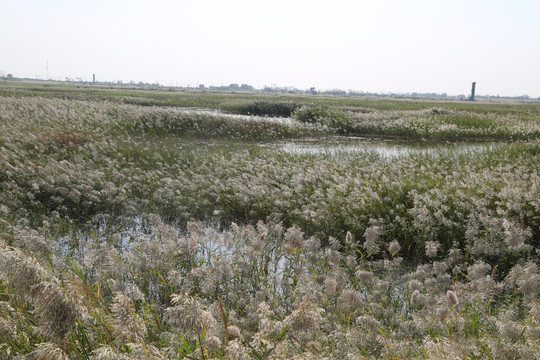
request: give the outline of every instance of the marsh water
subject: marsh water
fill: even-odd
[[[383,158],[393,158],[413,156],[417,155],[434,157],[445,156],[474,156],[489,152],[501,146],[499,143],[472,143],[468,142],[448,143],[432,143],[392,140],[377,138],[349,137],[342,137],[336,136],[331,138],[302,141],[284,142],[278,145],[281,150],[287,153],[296,154],[330,156],[358,156],[370,154],[374,154]]]
[[[380,157],[388,159],[419,155],[436,157],[441,156],[477,156],[503,146],[501,143],[489,142],[443,142],[407,141],[396,139],[348,136],[326,136],[322,137],[276,142],[270,145],[265,144],[277,150],[292,154],[320,156],[360,156],[370,154],[374,154]],[[286,124],[291,124],[298,121],[290,117],[276,117],[233,114],[214,109],[196,108],[173,108],[183,113],[216,116],[253,121],[262,121]]]

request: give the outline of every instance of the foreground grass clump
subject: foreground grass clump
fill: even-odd
[[[316,237],[307,238],[297,226],[285,230],[280,224],[259,223],[255,226],[239,227],[233,224],[231,232],[216,232],[197,223],[189,223],[187,234],[181,234],[154,215],[143,218],[144,227],[115,233],[106,231],[55,238],[55,229],[59,224],[49,223],[37,232],[4,222],[0,256],[1,302],[2,319],[0,352],[7,358],[22,354],[49,358],[55,354],[63,358],[154,358],[158,359],[197,358],[321,358],[332,357],[377,358],[381,357],[408,358],[534,358],[540,349],[538,334],[540,330],[539,267],[530,260],[511,269],[507,276],[501,277],[496,268],[480,260],[468,265],[460,250],[454,249],[445,256],[438,256],[437,249],[426,248],[430,261],[411,270],[404,268],[400,244],[396,241],[379,245],[375,252],[368,236],[356,240],[349,233],[342,242],[331,238],[329,246],[323,247]],[[25,275],[13,277],[13,271]]]

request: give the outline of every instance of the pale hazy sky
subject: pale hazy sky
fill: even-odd
[[[247,83],[259,87],[272,85],[304,88],[358,90],[377,92],[445,92],[452,95],[469,93],[472,81],[477,81],[477,94],[540,96],[540,0],[409,0],[355,0],[200,0],[194,1],[176,0],[98,0],[90,1],[68,0],[0,0],[0,73],[10,73],[17,77],[46,77],[48,64],[49,77],[56,79],[75,78],[91,79],[94,72],[98,81],[129,80],[183,86]]]

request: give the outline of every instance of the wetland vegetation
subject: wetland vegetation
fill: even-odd
[[[167,92],[0,82],[0,357],[48,359],[224,359],[431,358],[508,359],[535,358],[540,351],[540,104],[532,102],[471,102],[193,92]]]

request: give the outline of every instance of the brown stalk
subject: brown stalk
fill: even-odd
[[[229,341],[229,335],[227,321],[226,313],[225,311],[221,297],[218,294],[217,299],[218,297],[218,303],[222,320],[224,325],[226,337],[226,346],[228,345]]]
[[[497,268],[498,268],[498,264],[496,264],[493,268],[491,275],[492,279],[495,280],[495,276]]]

